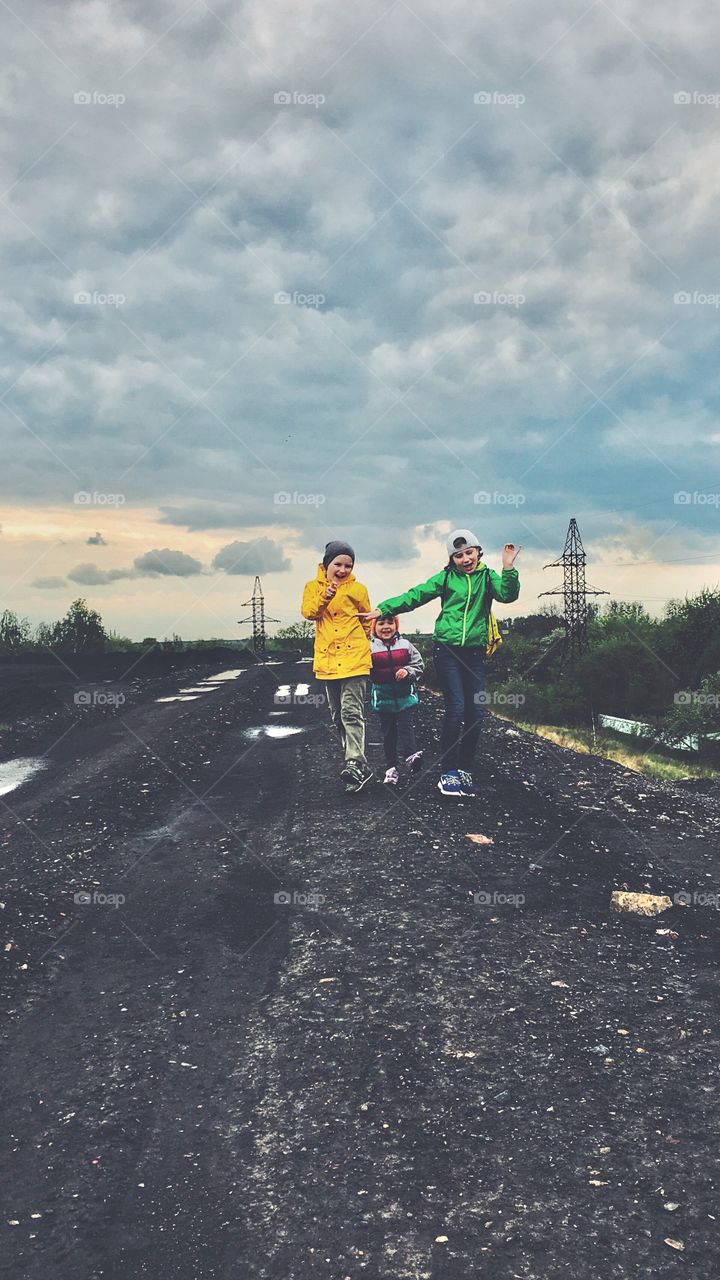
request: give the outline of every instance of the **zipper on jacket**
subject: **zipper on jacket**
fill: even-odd
[[[467,597],[463,617],[463,621],[461,645],[465,645],[467,613],[470,601],[471,591],[471,576],[468,572],[467,577]]]

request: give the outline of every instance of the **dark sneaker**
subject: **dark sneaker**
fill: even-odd
[[[442,774],[438,783],[438,788],[443,795],[459,797],[463,794],[461,788],[460,776],[457,771],[453,771]]]
[[[353,762],[346,762],[340,774],[340,778],[343,782],[348,783],[354,778],[354,769],[355,767]]]
[[[373,777],[373,771],[366,765],[352,761],[346,766],[351,775],[346,786],[346,793],[358,793]]]
[[[476,795],[476,789],[473,782],[472,775],[468,772],[462,769],[458,771],[460,782],[462,795],[471,797]]]
[[[418,772],[422,766],[423,751],[417,751],[406,758],[405,763],[408,770],[413,773]]]

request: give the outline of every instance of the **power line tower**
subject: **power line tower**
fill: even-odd
[[[570,519],[564,551],[558,559],[543,568],[563,566],[563,587],[541,593],[540,596],[564,595],[565,634],[559,666],[561,671],[568,657],[577,656],[586,651],[588,646],[587,627],[587,595],[610,594],[605,591],[586,586],[586,556],[575,517]]]
[[[251,607],[251,617],[239,620],[241,626],[252,624],[253,632],[253,648],[255,655],[263,659],[266,649],[266,636],[265,625],[266,621],[280,621],[273,618],[267,618],[265,612],[265,603],[260,578],[256,575],[251,599],[243,603],[243,607]]]

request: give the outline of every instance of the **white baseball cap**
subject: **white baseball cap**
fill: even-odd
[[[481,550],[481,545],[479,540],[473,532],[467,529],[455,529],[449,536],[447,540],[447,550],[450,557],[468,547],[476,547]]]

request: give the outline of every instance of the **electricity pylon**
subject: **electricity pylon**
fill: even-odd
[[[562,555],[555,561],[543,568],[562,566],[564,574],[563,587],[541,593],[540,596],[564,595],[565,636],[559,665],[561,670],[568,657],[578,656],[588,649],[587,622],[587,595],[610,594],[587,586],[585,574],[586,556],[575,518],[571,518]]]
[[[251,599],[243,603],[243,607],[251,607],[251,617],[239,620],[241,626],[252,624],[253,632],[253,649],[256,656],[263,658],[266,650],[266,636],[265,625],[266,621],[280,621],[273,618],[267,618],[265,612],[265,605],[260,578],[256,575]]]

